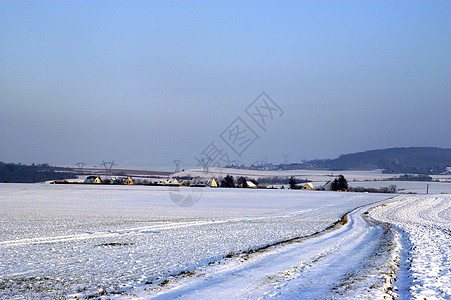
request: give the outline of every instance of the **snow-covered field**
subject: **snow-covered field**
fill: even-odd
[[[5,298],[14,298],[68,295],[83,297],[108,293],[110,297],[118,293],[139,293],[146,297],[155,283],[162,283],[172,275],[183,274],[222,260],[225,256],[244,252],[271,244],[321,231],[339,219],[345,213],[358,207],[385,200],[389,195],[278,190],[205,189],[202,198],[195,206],[184,208],[173,204],[168,195],[172,188],[127,186],[68,186],[33,184],[1,184],[0,263],[0,295]],[[180,189],[180,193],[188,191]]]
[[[349,182],[349,187],[356,187],[375,188],[388,187],[391,185],[396,185],[398,193],[412,193],[425,194],[427,190],[427,186],[429,186],[428,189],[429,194],[451,193],[451,183],[447,182],[430,182],[408,181],[365,181],[361,182]]]
[[[175,276],[163,284],[152,284],[142,292],[143,297],[149,296],[164,299],[179,297],[185,299],[264,299],[276,297],[286,299],[344,299],[367,298],[379,299],[390,298],[395,295],[391,292],[391,283],[393,279],[397,246],[392,242],[395,233],[390,231],[386,225],[377,223],[365,218],[365,212],[377,203],[355,209],[344,218],[344,222],[317,234],[275,245],[253,253],[244,253],[218,262],[211,266],[197,268],[188,276]]]
[[[402,248],[399,254],[399,262],[400,266],[398,280],[395,284],[402,299],[451,299],[451,194],[446,195],[428,195],[404,197],[397,201],[373,209],[370,214],[372,218],[392,224],[393,228],[400,232]]]
[[[169,195],[190,193],[192,189],[164,187],[19,184],[0,184],[0,298],[87,298],[146,298],[228,299],[233,298],[263,299],[267,298],[344,299],[366,298],[379,299],[399,296],[403,298],[447,299],[451,298],[451,194],[399,196],[388,194],[381,194],[278,190],[228,189],[204,188],[199,203],[190,207],[176,206]]]

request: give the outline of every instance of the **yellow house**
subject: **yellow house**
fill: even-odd
[[[98,184],[103,182],[102,181],[100,177],[98,176],[89,176],[85,179],[84,183],[94,183]]]
[[[177,185],[179,185],[179,183],[176,177],[172,182],[172,184]]]
[[[210,184],[210,187],[218,187],[218,184],[214,177],[213,176]]]
[[[306,183],[302,188],[302,190],[316,190],[316,187],[311,183]]]
[[[126,185],[130,185],[134,184],[132,179],[129,177],[128,177],[124,179],[122,183]]]

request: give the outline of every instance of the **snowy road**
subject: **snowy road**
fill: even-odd
[[[257,299],[274,297],[291,298],[298,294],[307,299],[317,298],[354,297],[369,295],[379,298],[390,295],[390,281],[394,274],[394,258],[397,251],[390,227],[367,219],[364,213],[377,204],[372,204],[357,208],[342,219],[347,221],[344,225],[337,223],[334,227],[312,236],[272,246],[250,254],[244,253],[196,270],[192,273],[180,275],[150,286],[140,295],[144,297],[170,298],[179,297],[190,299],[205,299],[213,296],[218,299]]]

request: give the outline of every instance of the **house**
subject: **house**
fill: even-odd
[[[159,180],[157,184],[159,185],[170,186],[179,186],[180,184],[176,178],[175,179],[171,180],[173,179],[167,179],[163,181],[164,180]]]
[[[134,183],[131,177],[115,177],[117,178],[113,178],[110,182],[110,184],[119,184],[130,185],[134,184]]]
[[[213,176],[210,184],[210,187],[218,187],[218,184],[214,177]]]
[[[257,185],[251,181],[246,181],[247,187],[250,188],[257,188]]]
[[[130,177],[126,177],[128,178],[124,178],[122,181],[122,184],[128,185],[132,185],[134,184],[132,179]]]
[[[97,183],[102,183],[102,181],[100,177],[98,176],[89,176],[85,179],[84,183],[94,183],[99,184]]]
[[[110,182],[110,184],[120,184],[121,183],[120,178],[114,177],[116,178],[112,178]]]
[[[174,186],[178,186],[180,185],[179,181],[175,178],[176,179],[168,179],[164,181],[164,185]]]
[[[197,180],[193,180],[193,182],[191,184],[192,187],[206,187],[208,184],[208,182],[206,181],[195,179]]]
[[[334,181],[329,181],[325,183],[321,188],[323,190],[327,191],[331,191],[332,189],[332,182]]]
[[[179,184],[182,186],[189,186],[190,184],[191,183],[187,180],[181,180],[183,181]]]
[[[316,190],[316,187],[311,183],[306,183],[302,188],[302,190]]]

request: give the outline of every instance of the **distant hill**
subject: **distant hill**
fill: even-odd
[[[385,173],[405,173],[428,174],[440,174],[446,171],[446,167],[451,167],[451,149],[447,148],[427,147],[409,147],[407,148],[393,148],[367,151],[363,152],[341,155],[337,159],[327,160],[316,160],[311,162],[317,167],[322,168],[327,168],[333,170],[346,170],[351,169],[374,168],[383,169]]]

